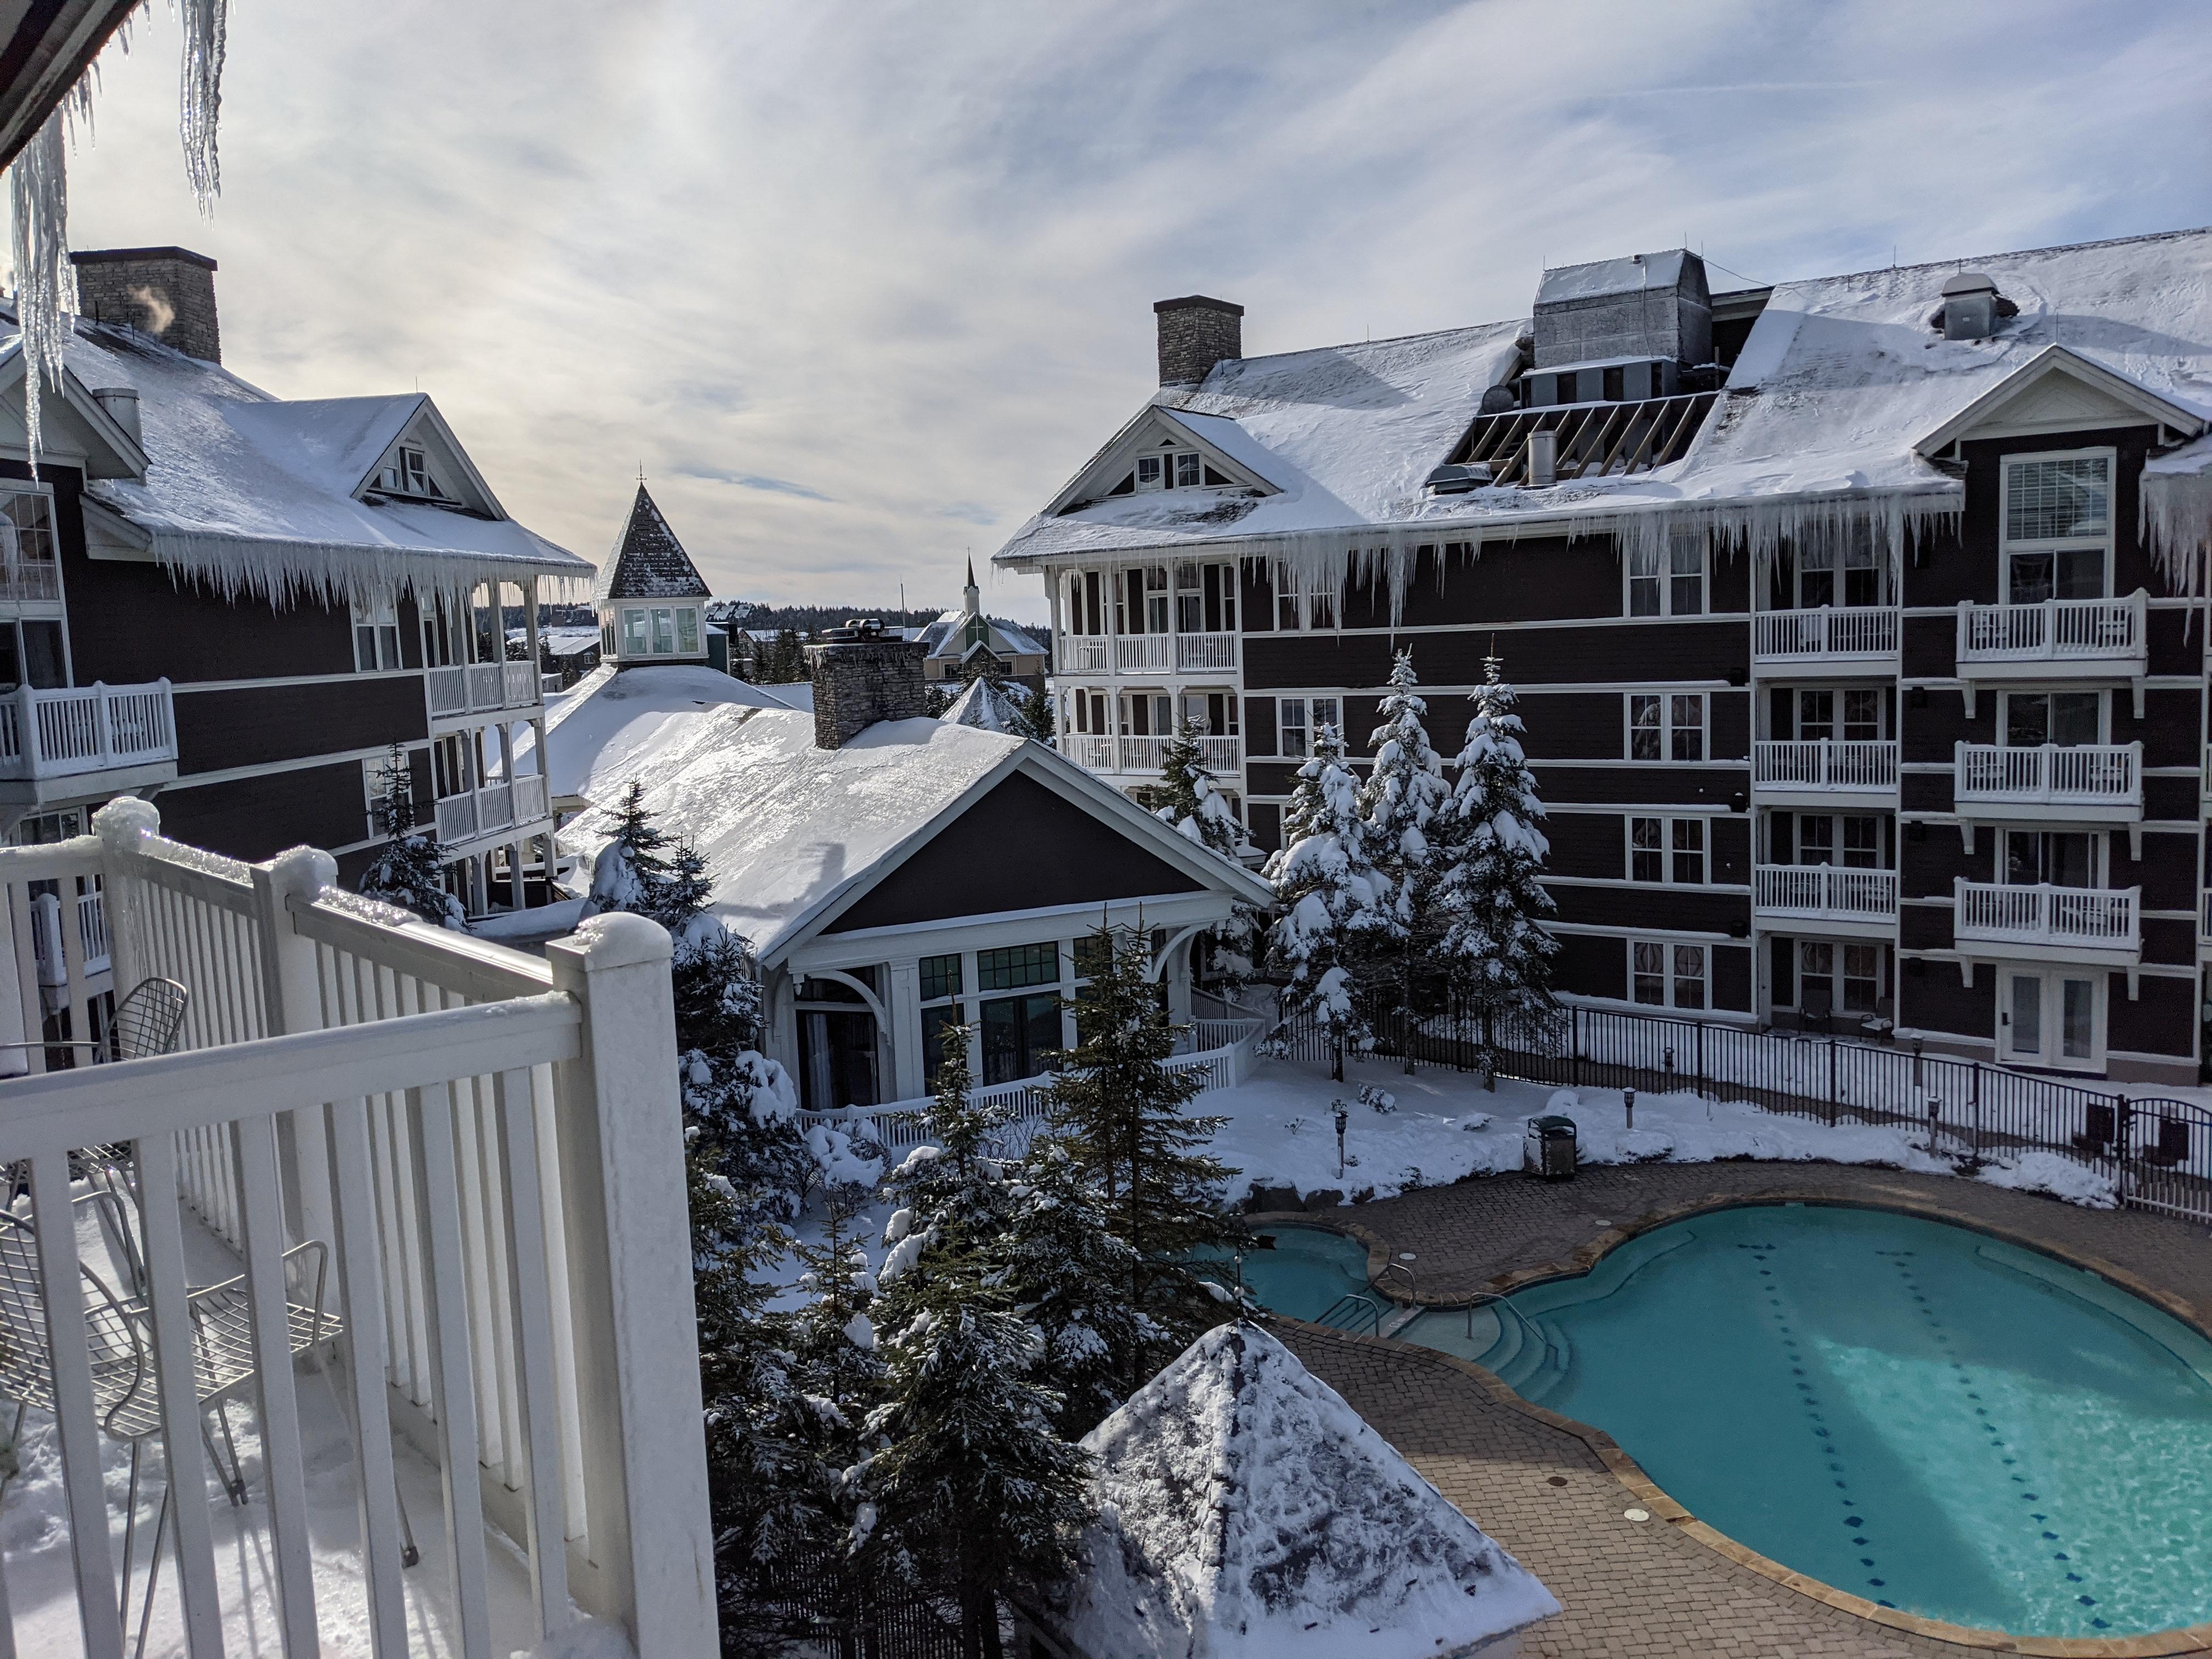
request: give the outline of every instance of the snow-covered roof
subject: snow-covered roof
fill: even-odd
[[[966,626],[975,613],[963,610],[951,610],[941,614],[935,621],[917,629],[899,630],[908,638],[919,640],[933,656],[964,657],[968,650],[962,639]],[[1045,646],[1019,628],[988,623],[988,646],[997,655],[1045,655]]]
[[[1087,1655],[1238,1659],[1442,1659],[1550,1616],[1559,1606],[1543,1585],[1449,1502],[1344,1401],[1262,1328],[1238,1322],[1206,1334],[1083,1440],[1097,1461],[1091,1494],[1100,1513],[1084,1537],[1089,1566],[1072,1587],[1060,1620],[1067,1638]]]
[[[1018,767],[1081,801],[1161,858],[1243,902],[1264,902],[1267,889],[1247,873],[1195,848],[1069,760],[1017,737],[928,718],[876,723],[834,751],[816,747],[813,717],[770,703],[775,688],[748,686],[708,671],[672,666],[626,669],[580,696],[611,671],[604,668],[549,709],[547,744],[555,797],[584,796],[594,805],[561,830],[562,844],[590,861],[611,835],[615,809],[632,781],[639,781],[664,833],[686,839],[702,854],[714,885],[714,911],[750,939],[764,964],[867,887],[908,848],[927,840],[946,817]]]
[[[603,605],[611,600],[657,598],[709,598],[710,591],[641,482],[627,521],[605,564],[601,568],[593,593],[593,604]]]
[[[471,511],[395,498],[362,499],[385,452],[410,426],[434,433],[465,470],[466,458],[424,394],[298,401],[277,399],[215,364],[196,360],[131,328],[79,320],[65,344],[67,370],[82,388],[130,387],[138,391],[145,477],[94,477],[88,495],[149,536],[156,562],[228,597],[245,592],[281,602],[305,593],[337,603],[386,599],[401,586],[449,592],[486,580],[521,580],[532,575],[580,583],[592,567],[507,517],[470,468]],[[21,341],[11,317],[0,317],[0,373],[19,382]]]
[[[948,722],[976,727],[987,731],[1021,736],[1029,736],[1029,729],[1011,695],[981,677],[971,682],[948,706],[940,718]]]
[[[1161,392],[1153,404],[1227,417],[1267,454],[1270,481],[1297,475],[1275,495],[1188,489],[1115,497],[1030,520],[996,556],[1006,565],[1146,550],[1270,551],[1340,579],[1348,556],[1375,560],[1382,547],[1395,581],[1413,546],[1459,529],[1567,528],[1658,543],[1679,527],[1744,536],[1761,553],[1780,536],[1820,525],[1871,524],[1898,544],[1910,531],[1956,516],[1963,499],[1958,478],[1915,451],[1921,441],[2056,344],[2198,418],[2212,417],[2212,229],[2197,229],[1776,284],[1703,431],[1681,459],[1641,473],[1430,497],[1420,484],[1469,428],[1484,387],[1516,370],[1518,323],[1219,364],[1194,392]],[[2212,539],[2212,446],[2155,459],[2145,477],[2143,517],[2169,566],[2191,567]],[[1948,341],[1929,325],[1946,280],[1963,264],[1987,273],[2020,310],[1986,339]]]
[[[603,637],[597,628],[566,627],[541,628],[539,637],[541,650],[556,657],[580,654],[599,645]],[[527,640],[527,629],[509,628],[505,635],[509,643],[525,643]]]
[[[1610,258],[1546,270],[1540,277],[1535,303],[1540,307],[1620,295],[1673,289],[1682,281],[1686,251],[1675,249]]]
[[[550,793],[555,800],[586,798],[603,805],[611,799],[594,793],[592,779],[629,778],[640,774],[641,757],[653,748],[659,728],[670,720],[726,706],[792,710],[793,705],[775,688],[754,686],[713,668],[690,664],[623,668],[604,663],[566,691],[546,697]],[[528,722],[515,727],[522,772],[538,769],[534,757],[534,734]]]

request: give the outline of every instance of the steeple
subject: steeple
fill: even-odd
[[[598,576],[593,603],[601,618],[604,657],[624,666],[641,661],[705,660],[708,656],[702,605],[711,592],[641,480],[624,529]]]
[[[972,555],[967,560],[965,585],[963,590],[964,612],[969,616],[980,615],[980,592],[973,568]]]

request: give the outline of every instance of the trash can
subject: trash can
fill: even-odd
[[[1524,1133],[1523,1171],[1549,1180],[1571,1180],[1576,1173],[1578,1149],[1577,1131],[1573,1119],[1564,1115],[1548,1115],[1529,1119]]]

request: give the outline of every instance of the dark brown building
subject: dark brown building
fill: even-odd
[[[1440,750],[1455,750],[1484,656],[1495,651],[1518,686],[1547,807],[1563,988],[1592,1001],[1923,1042],[2023,1066],[2177,1081],[2197,1075],[2203,939],[2206,647],[2198,572],[2212,529],[2212,412],[2182,367],[2212,348],[2212,309],[2197,280],[2212,233],[2190,232],[1711,295],[1697,257],[1677,250],[1546,272],[1530,319],[1261,359],[1229,358],[1158,393],[997,557],[1044,574],[1054,609],[1054,687],[1065,752],[1129,787],[1156,771],[1164,733],[1195,717],[1258,842],[1279,840],[1281,806],[1321,723],[1364,749],[1394,649],[1412,648]]]

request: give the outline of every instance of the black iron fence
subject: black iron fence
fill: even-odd
[[[1630,1012],[1564,1006],[1543,1014],[1493,1017],[1457,1009],[1414,1023],[1389,1018],[1379,1022],[1373,1049],[1346,1059],[1500,1075],[1555,1086],[1690,1091],[1826,1122],[1924,1127],[1932,1150],[1976,1163],[2045,1150],[2108,1176],[2124,1203],[2212,1222],[2212,1108],[2171,1097],[2139,1097],[1974,1060],[1923,1054],[1917,1044],[1879,1044]],[[1270,1039],[1273,1050],[1324,1066],[1334,1060],[1332,1041],[1308,1016],[1283,1022]]]

